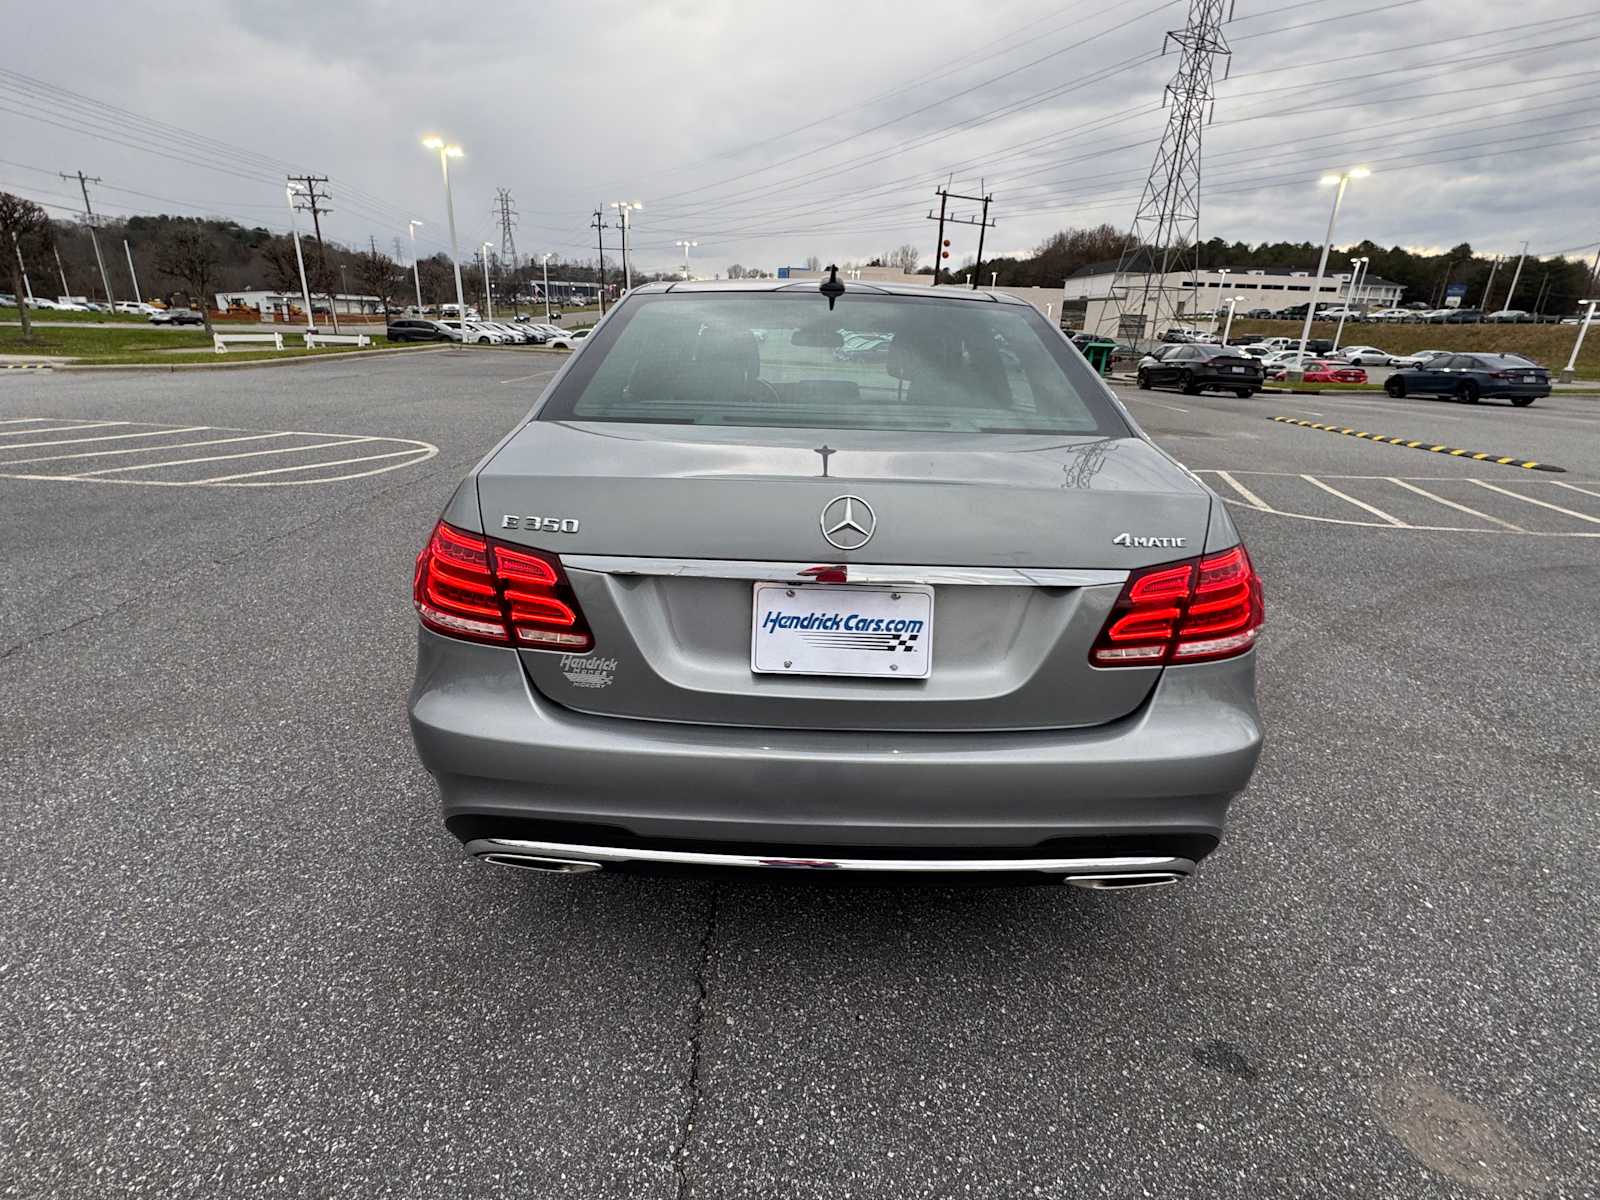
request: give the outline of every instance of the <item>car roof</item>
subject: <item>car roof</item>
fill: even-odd
[[[1031,306],[1028,302],[1003,292],[949,285],[943,287],[839,280],[846,292],[923,299],[954,299]],[[634,288],[630,294],[662,294],[669,293],[818,291],[821,281],[813,279],[799,280],[766,279],[760,280],[673,281],[645,284]]]

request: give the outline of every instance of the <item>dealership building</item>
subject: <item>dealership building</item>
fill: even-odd
[[[1159,288],[1165,295],[1158,307],[1179,323],[1195,314],[1219,311],[1229,298],[1237,298],[1237,309],[1240,313],[1254,309],[1282,310],[1314,301],[1319,304],[1344,303],[1348,297],[1350,273],[1324,275],[1313,296],[1314,275],[1307,271],[1207,269],[1192,273],[1127,274],[1118,279],[1115,260],[1082,267],[1067,278],[1063,295],[1063,324],[1108,336],[1131,336],[1138,332],[1130,328],[1119,331],[1119,311],[1137,321],[1137,304],[1149,281],[1152,317],[1157,306],[1154,293]],[[1353,304],[1368,311],[1398,306],[1402,292],[1402,285],[1375,276],[1361,279]]]

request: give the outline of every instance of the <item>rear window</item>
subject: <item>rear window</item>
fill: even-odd
[[[926,431],[1121,434],[1128,432],[1096,375],[1052,326],[1030,307],[981,301],[847,293],[830,312],[826,299],[810,288],[791,292],[658,294],[632,297],[605,324],[539,413],[539,419],[773,427]]]

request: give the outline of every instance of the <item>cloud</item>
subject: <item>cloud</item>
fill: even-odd
[[[439,129],[467,149],[452,170],[461,247],[499,238],[489,210],[496,188],[510,188],[520,209],[519,250],[592,257],[591,212],[621,198],[645,201],[633,232],[640,266],[671,269],[678,239],[696,239],[702,268],[867,258],[905,240],[932,248],[929,200],[939,181],[995,194],[993,246],[1030,247],[1064,225],[1129,224],[1166,121],[1161,95],[1178,59],[1159,56],[1163,31],[1183,21],[1183,3],[900,2],[767,5],[705,0],[639,6],[606,0],[574,6],[384,3],[274,8],[231,0],[182,21],[151,21],[138,5],[83,0],[30,10],[26,53],[14,42],[6,67],[213,141],[199,141],[0,76],[7,133],[0,183],[65,206],[72,198],[52,172],[81,168],[106,180],[96,197],[106,212],[193,211],[285,228],[281,178],[289,168],[332,176],[329,235],[350,243],[387,242],[418,216],[429,251],[447,244],[438,162],[418,145],[421,133]],[[1594,36],[1584,0],[1526,0],[1514,8],[1423,0],[1371,13],[1381,0],[1271,9],[1247,0],[1226,32],[1235,47],[1230,78],[1216,85],[1215,122],[1205,129],[1202,235],[1249,241],[1320,241],[1330,197],[1315,182],[1322,169],[1369,161],[1375,174],[1349,188],[1335,239],[1450,246],[1464,240],[1487,252],[1568,248],[1594,239],[1591,187],[1600,170]],[[976,229],[953,231],[952,261],[976,250]]]

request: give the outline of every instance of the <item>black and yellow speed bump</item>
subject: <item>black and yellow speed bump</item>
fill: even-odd
[[[1546,472],[1565,473],[1565,468],[1514,456],[1506,456],[1430,443],[1426,441],[1379,434],[1336,425],[1319,423],[1283,416],[1274,416],[1268,419],[1276,422],[1354,437],[1378,443],[1421,450],[1471,460]]]

